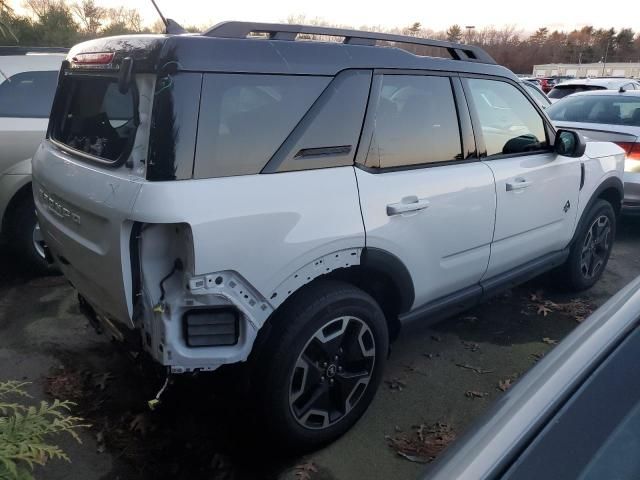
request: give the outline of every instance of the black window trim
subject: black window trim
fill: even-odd
[[[550,153],[554,152],[554,146],[556,131],[548,117],[537,103],[526,91],[524,87],[517,82],[505,77],[467,73],[459,73],[464,93],[467,100],[469,111],[476,136],[475,136],[480,158],[488,161],[505,159],[523,156]],[[467,84],[466,79],[476,79],[500,81],[511,85],[520,91],[539,114],[543,123],[548,143],[548,148],[536,150],[526,152],[494,155],[490,156],[487,155],[486,146],[482,133],[479,116],[472,101],[468,101],[471,97],[471,93]]]
[[[133,120],[136,128],[135,132],[118,158],[114,160],[105,159],[76,149],[55,139],[52,134],[54,129],[54,118],[59,118],[60,111],[63,107],[67,107],[72,97],[65,98],[65,105],[61,103],[63,99],[60,96],[62,82],[65,76],[84,77],[96,77],[100,78],[109,77],[113,77],[117,79],[117,73],[93,72],[74,72],[66,71],[60,75],[60,80],[56,92],[56,97],[52,107],[50,121],[45,138],[60,150],[70,155],[76,156],[95,164],[112,168],[118,168],[124,164],[133,150],[140,123],[139,112],[139,93],[136,82],[132,81],[130,87],[134,102],[133,111],[134,115]]]
[[[51,115],[27,115],[23,114],[13,115],[4,115],[0,114],[0,118],[21,118],[44,119],[48,119]],[[9,82],[16,76],[26,73],[38,73],[53,72],[57,74],[58,70],[54,70],[48,69],[50,70],[29,70],[17,72],[10,76],[4,81]],[[53,109],[53,98],[52,100],[51,107],[51,112]],[[57,88],[54,92],[54,98],[57,91]]]
[[[474,136],[472,118],[465,98],[459,98],[463,91],[455,86],[459,72],[436,70],[390,69],[373,69],[372,82],[364,118],[363,126],[356,154],[354,158],[356,167],[368,173],[379,174],[452,165],[461,165],[480,161],[477,146],[477,140]],[[382,85],[382,79],[384,75],[439,76],[448,77],[456,110],[461,146],[461,154],[466,158],[399,166],[385,167],[375,167],[365,164],[370,144],[374,133],[372,121],[372,116],[375,112],[375,106],[372,102],[376,102]],[[465,112],[469,118],[468,122],[461,120]]]

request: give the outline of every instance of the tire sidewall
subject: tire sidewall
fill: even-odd
[[[381,381],[388,349],[388,333],[384,315],[373,299],[360,290],[355,289],[354,294],[343,294],[329,295],[324,305],[316,303],[298,313],[295,318],[281,318],[287,323],[285,328],[277,329],[283,333],[280,338],[272,331],[272,341],[268,342],[261,357],[261,367],[259,370],[263,380],[258,382],[263,404],[262,414],[270,417],[268,423],[272,434],[289,446],[298,449],[305,450],[318,447],[336,438],[344,433],[359,419],[371,402]],[[321,430],[307,429],[298,423],[291,412],[289,402],[289,389],[295,365],[300,354],[312,336],[322,327],[332,320],[344,316],[351,316],[359,318],[370,328],[376,346],[376,357],[370,381],[358,402],[343,418],[333,425]]]

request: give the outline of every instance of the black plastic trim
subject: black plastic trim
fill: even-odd
[[[186,345],[191,348],[208,348],[220,346],[228,346],[235,345],[238,343],[240,332],[240,327],[239,323],[240,313],[236,307],[225,305],[219,306],[210,306],[194,307],[184,312],[181,318],[184,338]],[[201,312],[204,311],[209,311],[213,312],[220,311],[225,311],[232,314],[234,317],[234,343],[222,343],[214,345],[192,345],[189,340],[187,316],[191,313],[196,312]]]
[[[360,261],[360,266],[382,272],[390,277],[397,288],[400,295],[399,313],[409,312],[414,302],[415,294],[412,277],[404,263],[395,255],[385,250],[373,247],[365,247],[362,251]]]
[[[422,319],[432,323],[468,309],[506,289],[512,288],[562,264],[569,255],[569,247],[560,251],[547,254],[513,269],[450,294],[439,298],[399,316],[400,323],[405,324]]]

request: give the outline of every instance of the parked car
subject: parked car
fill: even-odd
[[[608,301],[570,334],[509,390],[481,421],[476,424],[467,435],[452,446],[423,476],[423,480],[486,479],[578,479],[587,480],[640,478],[640,388],[636,368],[640,359],[640,276]]]
[[[610,141],[616,143],[625,150],[626,154],[624,180],[625,194],[623,202],[623,212],[628,213],[640,213],[640,90],[597,90],[574,94],[556,103],[548,109],[548,114],[558,128],[566,128],[578,131],[589,139],[599,141]]]
[[[102,38],[77,45],[69,52],[54,103],[47,137],[34,158],[34,194],[45,240],[55,261],[80,294],[81,309],[123,338],[139,338],[138,346],[173,373],[215,370],[224,365],[246,362],[256,412],[262,413],[265,432],[299,448],[321,445],[346,431],[365,412],[380,382],[390,342],[404,323],[440,317],[473,305],[499,291],[554,267],[568,289],[590,288],[602,274],[611,251],[622,194],[623,149],[609,143],[585,144],[579,133],[556,130],[513,73],[499,65],[479,47],[411,37],[310,26],[226,22],[198,35],[161,35]],[[378,41],[441,47],[452,55],[449,59],[420,56],[399,48],[376,47]],[[300,33],[344,38],[343,42],[295,41]],[[254,33],[268,33],[268,38],[249,38]]]
[[[548,95],[552,103],[566,96],[579,92],[598,90],[617,90],[621,88],[628,90],[640,90],[640,83],[636,80],[624,78],[604,78],[592,78],[568,80],[554,86]]]
[[[537,86],[533,83],[525,81],[524,80],[523,84],[528,92],[531,96],[541,108],[545,109],[552,104],[551,102],[545,93]]]
[[[2,236],[8,240],[8,244],[20,252],[31,267],[41,270],[46,266],[41,238],[36,218],[31,185],[31,159],[45,135],[50,110],[62,61],[65,57],[66,49],[44,48],[0,47],[0,146],[0,228]]]

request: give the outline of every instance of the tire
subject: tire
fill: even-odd
[[[13,201],[10,207],[11,209],[7,214],[7,234],[9,241],[9,246],[25,260],[26,269],[35,274],[49,274],[56,273],[56,269],[48,263],[44,255],[44,251],[42,246],[44,243],[40,235],[33,197],[29,188],[18,193],[18,195]]]
[[[616,216],[612,204],[599,198],[589,210],[580,225],[570,250],[570,255],[560,270],[560,284],[563,288],[574,291],[581,291],[591,288],[600,278],[606,267],[611,251],[616,232]]]
[[[388,351],[388,330],[383,312],[373,298],[355,286],[341,281],[326,280],[316,284],[291,297],[272,320],[272,328],[254,360],[252,386],[254,409],[269,435],[275,440],[298,452],[311,450],[332,441],[349,430],[363,414],[371,402],[380,383]]]

